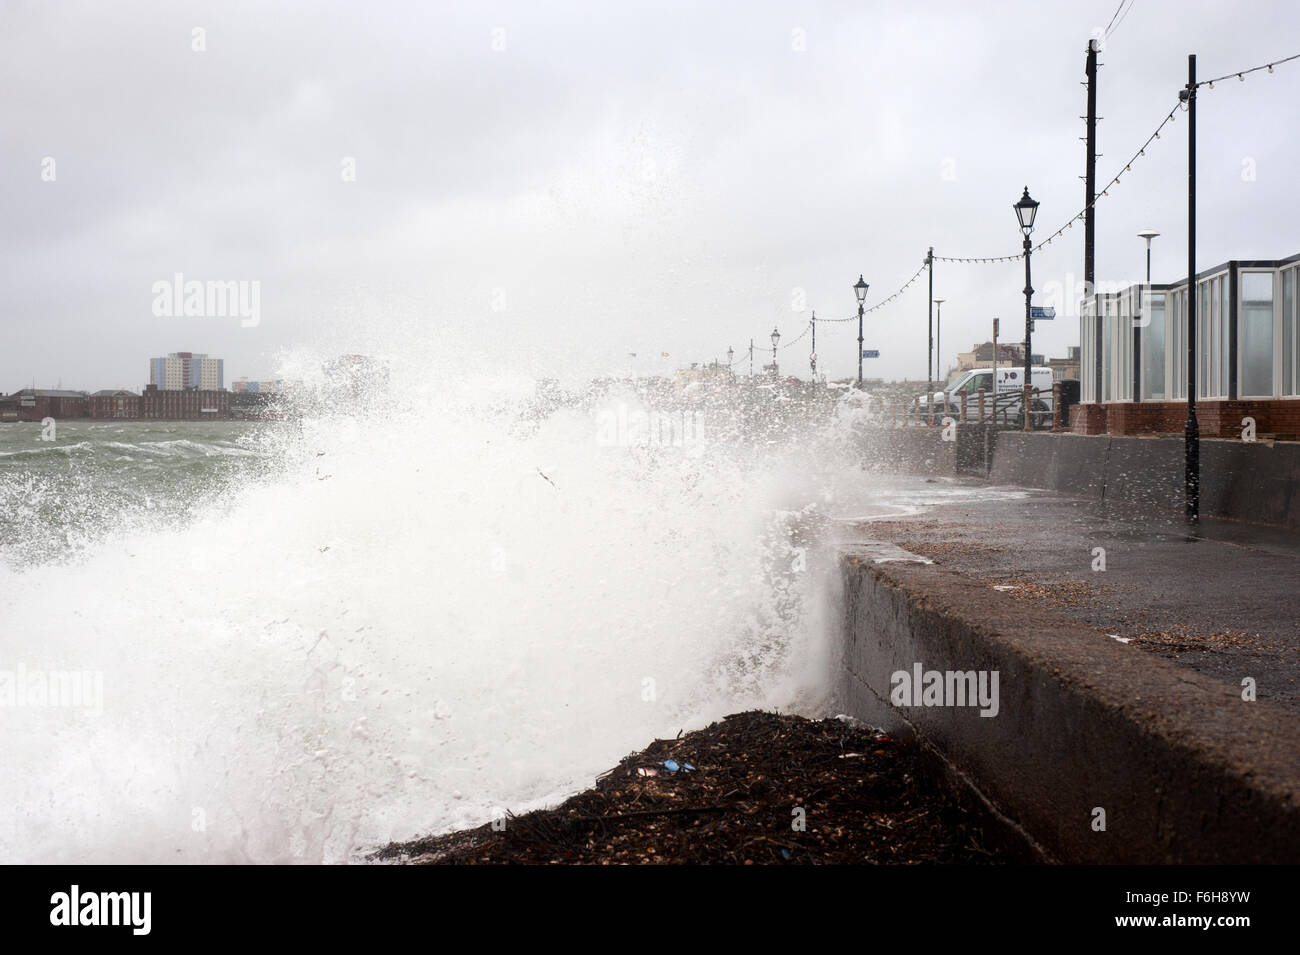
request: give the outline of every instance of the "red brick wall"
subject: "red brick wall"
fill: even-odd
[[[64,397],[36,396],[34,405],[22,405],[20,401],[17,408],[18,420],[25,421],[41,421],[48,416],[58,420],[84,417],[88,414],[86,397]]]
[[[1181,434],[1184,430],[1187,410],[1184,402],[1117,402],[1103,405],[1089,404],[1075,405],[1071,410],[1070,431],[1082,434]],[[1224,401],[1197,402],[1197,420],[1200,434],[1205,437],[1240,437],[1243,417],[1255,418],[1257,433],[1292,440],[1300,438],[1300,400]]]
[[[1093,435],[1106,433],[1107,414],[1105,405],[1089,404],[1075,404],[1070,407],[1070,430],[1075,433]]]
[[[140,418],[164,420],[192,420],[216,418],[225,419],[230,417],[230,391],[175,391],[147,389],[139,400]],[[201,408],[217,408],[216,414],[203,414]]]
[[[140,417],[140,398],[136,396],[90,396],[89,401],[89,417],[97,419],[104,419],[127,418],[134,419]]]

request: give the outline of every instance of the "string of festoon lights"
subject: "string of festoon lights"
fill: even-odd
[[[1032,252],[1038,252],[1073,227],[1075,223],[1084,220],[1088,211],[1102,198],[1108,196],[1109,190],[1120,183],[1123,176],[1132,171],[1133,163],[1145,156],[1145,152],[1155,140],[1160,139],[1160,134],[1164,127],[1175,120],[1177,113],[1187,109],[1186,102],[1180,102],[1167,113],[1155,130],[1110,182],[1095,196],[1092,202],[1056,231],[1032,248]],[[1246,76],[1264,70],[1271,74],[1276,66],[1300,59],[1300,53],[1196,83],[1197,88],[1204,86],[1212,90],[1215,83],[1234,78],[1244,82]],[[933,256],[938,261],[980,264],[1015,262],[1024,258],[1024,251],[1015,255],[991,257],[951,257]]]
[[[791,341],[785,345],[780,346],[781,350],[783,350],[792,347],[808,334],[812,326],[811,321],[810,321],[799,335]],[[820,320],[814,318],[813,320],[820,321]]]
[[[1269,73],[1273,73],[1274,67],[1300,58],[1300,54],[1296,54],[1248,69],[1229,73],[1212,79],[1200,81],[1196,84],[1198,88],[1202,86],[1213,88],[1214,83],[1223,81],[1234,77],[1243,82],[1246,76],[1264,69]]]
[[[1085,220],[1088,212],[1132,171],[1133,164],[1146,156],[1146,150],[1158,139],[1166,126],[1174,122],[1179,111],[1186,111],[1187,103],[1181,101],[1166,113],[1154,130],[1114,177],[1096,194],[1091,202],[1056,230],[1031,248],[1031,252],[1039,252],[1073,228],[1076,223]],[[1199,82],[1195,86],[1214,89],[1214,84],[1235,78],[1243,83],[1247,75],[1262,71],[1272,74],[1277,66],[1300,59],[1300,53]],[[932,256],[933,261],[966,264],[993,264],[1019,262],[1026,254],[1022,251],[1012,255],[984,257]],[[930,264],[928,258],[905,283],[889,296],[869,308],[863,310],[864,315],[877,311],[899,298],[920,278]],[[835,324],[855,321],[859,317],[856,313],[845,318],[837,319],[812,318],[800,335],[782,347],[782,350],[792,347],[805,337],[812,327],[812,323]]]
[[[926,270],[928,263],[924,261],[920,267],[899,289],[889,296],[871,307],[863,310],[863,315],[870,314],[900,297]],[[839,323],[855,321],[859,318],[856,313],[846,318],[838,319],[828,319],[818,318],[814,320],[818,323]]]
[[[1085,220],[1088,212],[1103,198],[1109,196],[1109,190],[1122,182],[1122,177],[1132,171],[1133,164],[1146,155],[1146,150],[1155,141],[1161,138],[1161,132],[1168,123],[1174,122],[1176,115],[1182,108],[1181,104],[1174,106],[1164,117],[1152,133],[1112,179],[1095,195],[1093,200],[1064,224],[1032,248],[1032,252],[1037,252],[1048,246],[1056,239],[1062,236],[1078,222]],[[954,257],[934,256],[936,261],[972,264],[989,264],[1015,262],[1024,259],[1024,251],[1014,255],[987,257]]]

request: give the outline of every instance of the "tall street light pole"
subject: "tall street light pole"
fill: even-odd
[[[815,310],[811,314],[810,323],[812,340],[811,344],[810,363],[812,383],[816,385],[816,363],[817,359],[816,352],[816,327]]]
[[[1187,416],[1185,424],[1185,518],[1193,523],[1199,522],[1199,428],[1196,414],[1197,384],[1196,366],[1197,296],[1196,262],[1196,57],[1193,53],[1188,59],[1188,84],[1179,96],[1187,105],[1189,117],[1188,130],[1188,201],[1187,346]]]
[[[936,307],[935,326],[935,371],[942,376],[941,343],[941,306],[945,300],[939,299],[932,299]]]
[[[1032,336],[1033,324],[1031,306],[1031,299],[1033,291],[1031,280],[1031,261],[1032,245],[1030,237],[1039,203],[1030,197],[1026,186],[1022,197],[1014,206],[1023,236],[1023,253],[1025,261],[1025,343],[1024,366],[1024,399],[1023,414],[1025,431],[1031,431],[1033,427],[1031,414],[1032,382]]]
[[[1149,286],[1151,279],[1151,243],[1153,238],[1157,237],[1161,234],[1153,230],[1148,229],[1137,233],[1138,237],[1146,239],[1146,281]]]
[[[773,378],[778,377],[777,354],[778,345],[781,335],[775,327],[770,337],[772,342],[773,358],[772,366]]]
[[[1149,323],[1149,319],[1144,323],[1143,318],[1149,314],[1150,306],[1151,260],[1151,240],[1160,234],[1154,230],[1146,229],[1136,235],[1146,240],[1146,274],[1145,285],[1139,297],[1137,308],[1137,320],[1134,324],[1132,349],[1133,361],[1133,384],[1132,399],[1134,403],[1140,402],[1142,389],[1141,334],[1143,325]]]
[[[933,248],[929,247],[925,261],[928,272],[929,291],[928,322],[927,379],[927,404],[929,408],[929,425],[934,426],[933,369],[933,363],[935,342],[934,336],[933,277]]]
[[[734,350],[730,345],[727,352],[728,360],[728,368],[731,372],[734,356]]]
[[[857,386],[861,390],[863,381],[863,330],[864,304],[868,286],[861,273],[858,282],[853,286],[858,302],[859,331],[858,340],[858,365]]]

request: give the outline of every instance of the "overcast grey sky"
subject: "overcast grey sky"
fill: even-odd
[[[808,324],[795,290],[825,319],[855,314],[852,284],[864,273],[871,304],[900,287],[933,244],[936,255],[991,256],[1019,251],[1013,204],[1026,184],[1041,203],[1039,233],[1052,232],[1083,206],[1083,57],[1090,32],[1110,21],[1118,0],[1063,2],[424,3],[4,2],[0,18],[3,338],[0,387],[142,387],[149,357],[185,349],[226,358],[226,379],[272,376],[283,353],[298,347],[428,355],[432,374],[473,358],[535,374],[662,373],[736,349],[738,365],[751,337],[762,347],[777,325],[788,343]],[[1176,102],[1192,51],[1205,78],[1300,52],[1300,4],[1135,0],[1101,56],[1099,179],[1108,180]],[[1300,91],[1300,61],[1202,93],[1199,264],[1300,253],[1294,114]],[[1144,259],[1138,229],[1155,227],[1154,278],[1168,282],[1185,274],[1186,122],[1184,113],[1098,207],[1098,280],[1139,279]],[[1021,338],[1023,267],[939,264],[934,281],[943,306],[945,364],[1003,317],[1004,338]],[[247,328],[236,318],[154,316],[152,284],[181,272],[187,279],[260,281],[261,321]],[[882,350],[867,375],[924,376],[926,291],[922,284],[868,319],[867,345]],[[1037,289],[1081,282],[1082,226],[1033,258]],[[856,325],[819,326],[819,370],[838,377],[855,372]],[[1078,339],[1077,321],[1040,322],[1034,349],[1055,356]],[[807,339],[780,355],[784,369],[808,375]]]

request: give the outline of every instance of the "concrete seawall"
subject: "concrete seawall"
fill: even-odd
[[[909,471],[946,476],[965,475],[985,477],[993,460],[999,433],[994,427],[974,424],[956,425],[949,430],[938,424],[934,427],[915,426],[877,429],[864,433],[863,446],[868,458],[883,469]]]
[[[943,427],[913,426],[866,431],[862,445],[868,461],[883,469],[943,476],[984,476],[994,483],[1053,490],[1098,501],[1179,511],[1183,509],[1184,445],[1182,437],[1087,436],[1070,433],[1002,431],[975,424],[957,424],[945,440]],[[1201,512],[1206,516],[1300,529],[1300,442],[1282,442],[1203,439],[1201,443]]]
[[[1114,437],[1051,433],[1002,432],[998,437],[989,477],[995,483],[1056,490],[1101,501],[1180,510],[1183,506],[1184,441],[1174,437]],[[1300,443],[1282,442],[1277,443],[1208,439],[1201,441],[1201,506],[1203,515],[1300,529]]]
[[[984,584],[937,566],[899,561],[879,563],[864,549],[842,558],[845,610],[840,691],[847,712],[874,724],[915,734],[1000,816],[1026,836],[1046,859],[1072,863],[1295,863],[1300,856],[1300,748],[1291,713],[1266,702],[1244,702],[1238,689],[1114,641],[1038,606],[1014,600]],[[891,674],[910,673],[918,662],[928,671],[998,671],[998,715],[983,718],[975,706],[894,706],[890,704]],[[1098,808],[1105,811],[1105,831],[1094,829]]]

